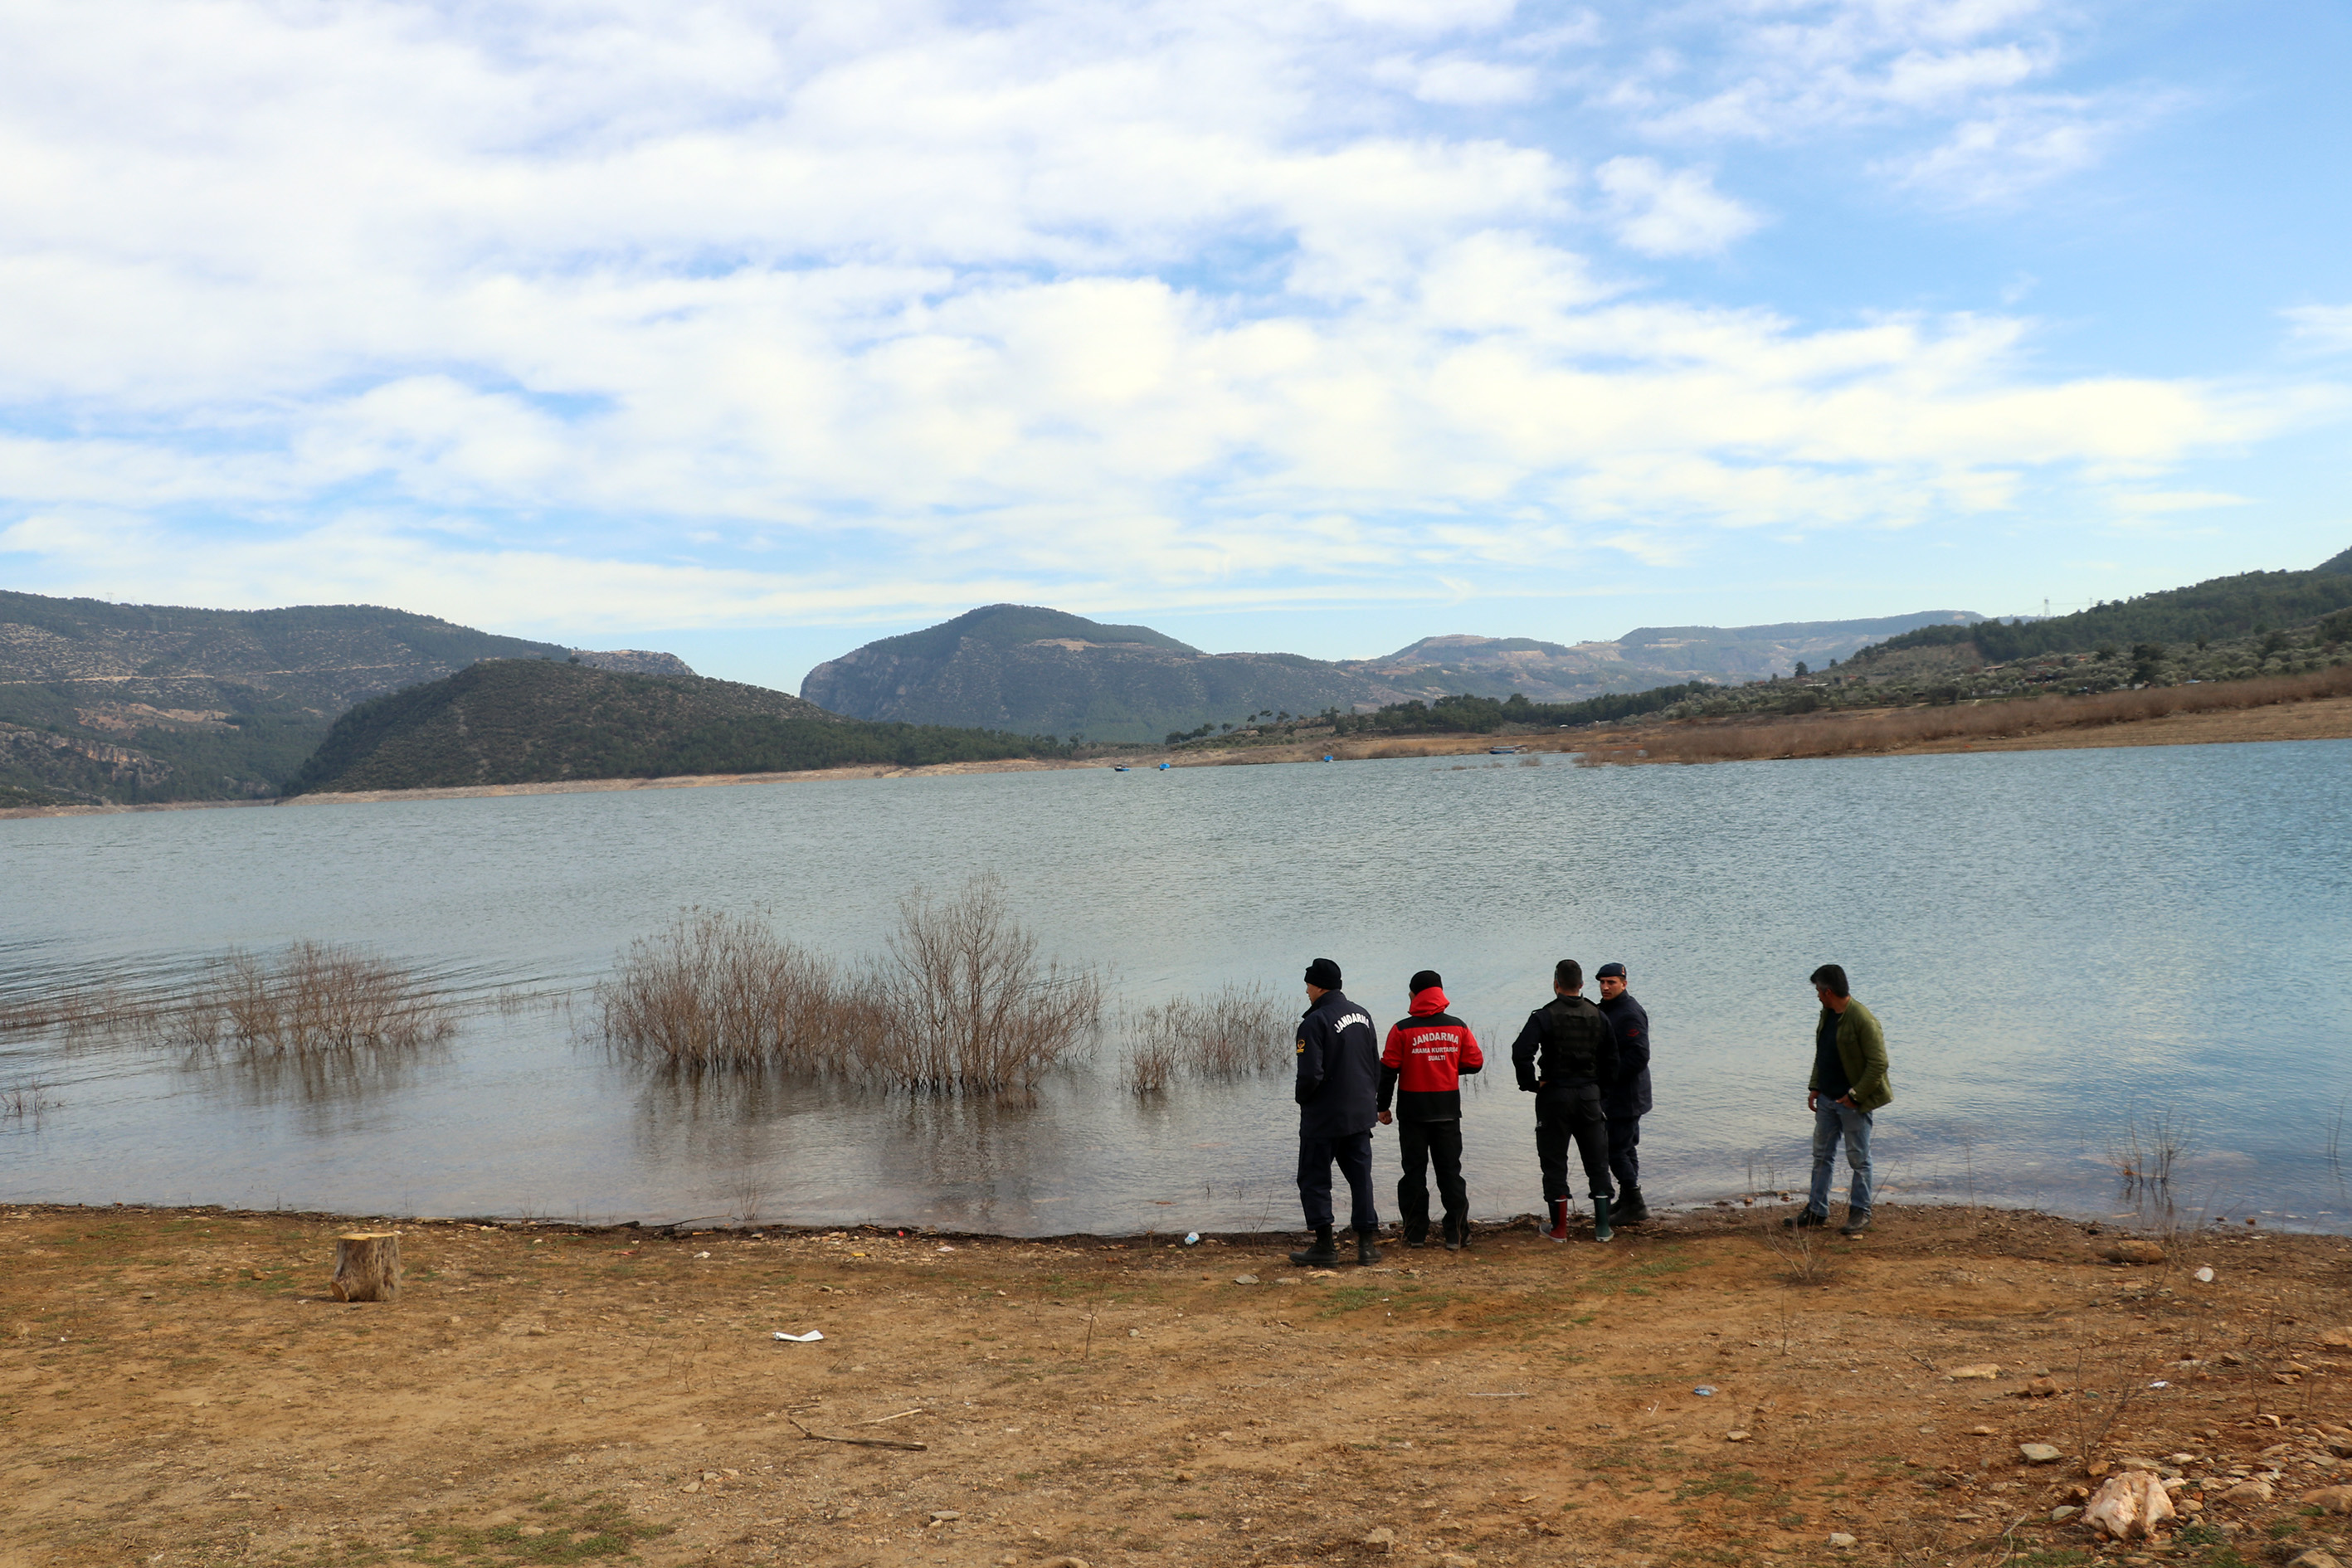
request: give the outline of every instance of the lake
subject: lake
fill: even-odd
[[[1560,956],[1624,963],[1654,1024],[1656,1110],[1643,1122],[1644,1189],[1654,1206],[1803,1184],[1815,965],[1838,961],[1887,1029],[1896,1100],[1878,1119],[1876,1162],[1886,1201],[1974,1200],[2094,1215],[2129,1211],[2105,1157],[2131,1124],[2164,1115],[2187,1131],[2170,1198],[2185,1212],[2340,1231],[2352,1206],[2336,1153],[2352,1070],[2352,741],[1625,768],[1451,758],[1120,773],[1097,770],[0,821],[0,1003],[90,981],[169,985],[226,952],[310,939],[353,944],[420,969],[474,1006],[446,1051],[362,1084],[306,1085],[191,1064],[168,1049],[0,1036],[0,1093],[41,1086],[0,1121],[0,1194],[13,1201],[191,1203],[374,1214],[683,1220],[755,1213],[770,1223],[876,1222],[1020,1234],[1295,1228],[1294,1117],[1286,1075],[1139,1100],[1118,1086],[1116,1032],[1032,1102],[918,1102],[785,1084],[753,1093],[680,1085],[615,1061],[584,1040],[592,987],[625,945],[693,907],[763,914],[795,941],[848,958],[878,949],[904,893],[993,869],[1050,953],[1104,971],[1114,1000],[1137,1006],[1241,980],[1297,996],[1305,963],[1328,954],[1382,1027],[1403,1013],[1407,975],[1439,969],[1460,1015],[1500,1058]],[[1539,1209],[1529,1107],[1503,1064],[1465,1100],[1468,1184],[1480,1218]],[[1394,1218],[1395,1134],[1376,1135],[1383,1218]]]

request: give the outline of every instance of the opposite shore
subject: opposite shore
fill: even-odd
[[[1192,746],[1124,757],[1132,772],[1156,771],[1161,762],[1181,768],[1339,761],[1482,755],[1505,745],[1523,755],[1570,753],[1635,762],[1647,743],[1664,735],[1738,730],[1769,721],[1780,733],[1839,724],[1851,730],[1859,715],[1847,711],[1757,721],[1682,721],[1653,725],[1621,725],[1564,732],[1409,735],[1297,742],[1203,750]],[[1837,756],[1877,756],[2352,739],[2352,697],[2330,696],[2258,706],[2039,729],[2023,724],[2040,704],[2012,704],[2022,721],[2015,733],[1914,740],[1839,749]],[[50,805],[0,808],[0,819],[204,809],[354,805],[782,784],[902,779],[980,773],[1110,769],[1112,760],[1013,759],[910,767],[871,765],[789,772],[568,781],[424,789],[311,794],[275,799],[164,803],[122,805]]]

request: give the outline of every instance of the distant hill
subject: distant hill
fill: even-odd
[[[1060,749],[1030,736],[847,720],[784,692],[704,678],[632,675],[568,662],[484,661],[445,679],[371,700],[345,713],[290,783],[287,794],[410,789],[725,773],[791,771],[864,763],[919,764],[1050,754]]]
[[[249,611],[125,605],[0,591],[0,785],[13,801],[121,803],[272,796],[326,734],[334,717],[358,700],[449,674],[482,658],[566,659],[571,651],[557,645],[488,634],[425,616],[373,605],[325,605]]]
[[[1929,611],[1886,617],[1732,627],[1690,626],[1638,628],[1614,640],[1570,646],[1528,639],[1455,636],[1427,637],[1382,658],[1344,662],[1343,668],[1395,687],[1412,689],[1417,700],[1458,693],[1503,698],[1517,693],[1538,702],[1575,702],[1606,693],[1694,680],[1740,681],[1791,671],[1800,660],[1818,665],[1845,657],[1869,642],[1927,626],[1965,626],[1983,619],[1970,611]]]
[[[1614,642],[1569,646],[1529,639],[1450,636],[1425,638],[1382,658],[1327,662],[1285,653],[1206,654],[1147,627],[1107,625],[1045,608],[1003,605],[982,607],[923,631],[874,642],[810,671],[801,695],[835,711],[869,719],[992,727],[1108,742],[1149,742],[1264,713],[1353,712],[1461,694],[1562,703],[1688,680],[1743,680],[1807,660],[1842,657],[1870,639],[1926,624],[1966,623],[1979,618],[1967,612],[1939,611],[1874,619],[1737,628],[1648,628]]]
[[[1999,663],[2046,653],[2085,652],[2108,647],[2234,638],[2305,625],[2352,606],[2352,550],[2347,550],[2311,569],[2236,574],[2100,605],[2070,615],[2036,620],[1988,621],[1964,630],[1928,626],[1894,637],[1861,652],[1865,662],[1906,648],[1966,643],[1985,661]]]
[[[1396,700],[1400,694],[1382,683],[1333,664],[1288,654],[1209,655],[1150,628],[1108,625],[1041,607],[999,605],[976,609],[939,626],[868,644],[812,670],[802,684],[802,696],[836,712],[868,720],[993,728],[1108,742],[1150,742],[1204,722],[1237,721],[1258,710],[1312,713]]]

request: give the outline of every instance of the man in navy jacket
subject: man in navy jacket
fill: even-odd
[[[1371,1018],[1340,992],[1341,973],[1335,961],[1318,957],[1304,976],[1310,1005],[1298,1025],[1294,1098],[1300,1110],[1298,1184],[1306,1222],[1317,1237],[1308,1249],[1290,1254],[1291,1261],[1307,1267],[1337,1263],[1330,1168],[1336,1160],[1350,1189],[1360,1265],[1379,1262],[1376,1237],[1379,1226],[1372,1186],[1370,1131],[1375,1121],[1380,1068],[1380,1045]]]
[[[1628,977],[1623,964],[1611,962],[1596,972],[1601,996],[1598,1006],[1612,1026],[1618,1051],[1618,1073],[1612,1083],[1603,1089],[1602,1106],[1606,1125],[1609,1167],[1617,1189],[1610,1208],[1612,1224],[1642,1224],[1649,1216],[1639,1185],[1638,1145],[1641,1117],[1654,1109],[1650,1077],[1651,1042],[1647,1013],[1627,990]]]

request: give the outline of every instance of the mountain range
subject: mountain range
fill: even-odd
[[[1869,619],[1738,627],[1644,627],[1612,641],[1574,645],[1461,635],[1428,637],[1378,659],[1324,661],[1282,653],[1208,654],[1145,626],[1108,625],[1037,605],[988,605],[918,632],[872,642],[810,671],[801,695],[830,710],[869,720],[989,727],[1114,742],[1140,742],[1255,716],[1368,710],[1388,704],[1465,693],[1555,702],[1693,680],[1739,681],[1849,655],[1869,642],[1930,626],[1965,626],[1983,618],[1967,611],[1932,611]]]
[[[369,605],[315,605],[252,611],[125,605],[0,591],[0,802],[60,800],[129,802],[271,798],[321,743],[337,716],[369,698],[450,676],[485,658],[572,661],[664,674],[692,675],[674,656],[629,650],[604,653],[488,633],[410,612]]]

